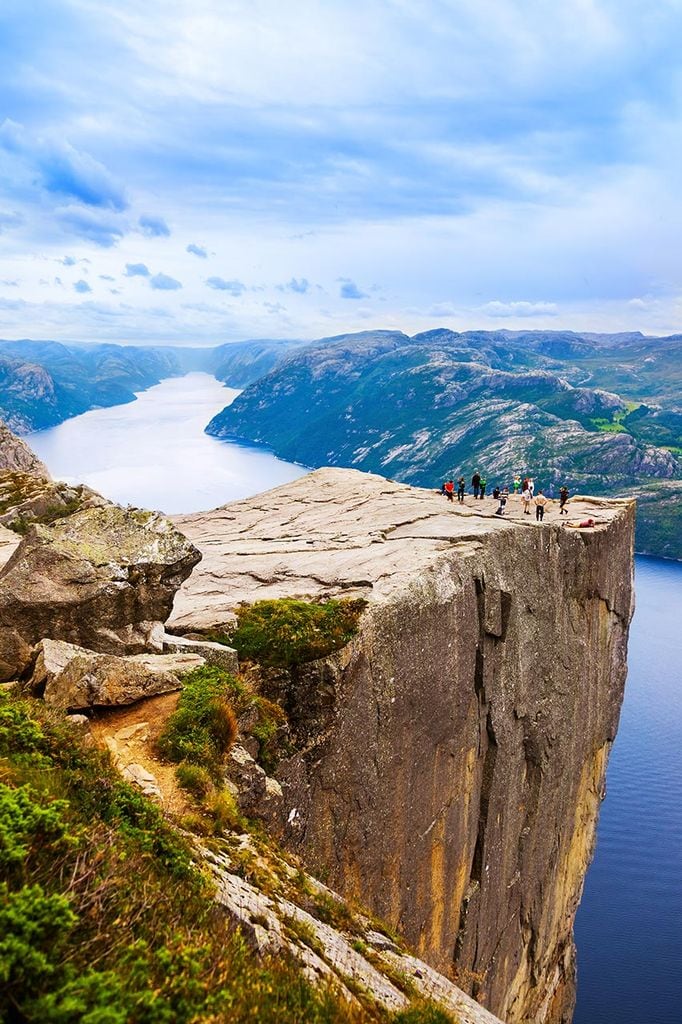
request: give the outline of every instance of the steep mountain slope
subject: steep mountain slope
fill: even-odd
[[[674,382],[682,377],[682,340],[581,336],[568,333],[452,332],[440,329],[410,338],[399,332],[371,332],[324,340],[289,355],[275,370],[251,386],[230,406],[212,420],[207,429],[212,435],[266,444],[282,457],[311,466],[332,464],[374,471],[421,486],[436,486],[446,476],[470,475],[476,467],[488,477],[489,485],[510,483],[515,473],[529,472],[547,489],[566,483],[571,490],[601,494],[640,491],[682,477],[682,405]],[[682,542],[672,537],[659,547],[670,514],[669,505],[648,500],[638,533],[639,548],[682,558]],[[665,520],[663,531],[654,522],[660,514]]]

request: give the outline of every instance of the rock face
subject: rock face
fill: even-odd
[[[0,422],[0,470],[16,470],[49,479],[49,473],[47,469],[25,442],[15,435],[4,423]]]
[[[47,703],[64,710],[77,710],[99,706],[117,706],[130,704],[147,697],[181,689],[180,677],[185,673],[205,665],[204,659],[197,655],[177,654],[150,654],[134,655],[126,658],[96,653],[66,642],[46,639],[37,644],[35,665],[27,685],[33,692],[41,693]]]
[[[288,698],[298,750],[277,773],[284,793],[283,839],[346,896],[358,897],[405,935],[421,957],[442,972],[454,968],[457,983],[509,1024],[569,1022],[574,998],[573,922],[592,848],[608,753],[616,731],[625,677],[627,635],[632,609],[633,503],[580,499],[570,506],[573,527],[589,514],[596,522],[594,529],[565,528],[551,505],[542,525],[523,515],[512,498],[505,518],[493,516],[495,501],[449,505],[440,496],[353,471],[322,470],[256,498],[180,520],[181,527],[204,553],[204,560],[178,594],[171,624],[188,629],[221,624],[237,602],[280,596],[364,596],[368,602],[357,636],[342,652],[310,666]]]
[[[152,636],[169,614],[175,592],[201,556],[194,546],[159,514],[109,505],[81,510],[48,526],[33,526],[0,571],[0,680],[15,678],[30,664],[32,647],[43,638],[63,640],[100,652],[120,655],[141,653],[153,648]]]

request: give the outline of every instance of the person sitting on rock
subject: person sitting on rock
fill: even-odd
[[[506,489],[499,493],[499,503],[498,507],[495,512],[495,515],[504,515],[506,506],[508,494],[508,489]]]

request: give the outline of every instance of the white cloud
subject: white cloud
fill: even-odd
[[[481,310],[486,316],[496,318],[520,317],[557,316],[559,311],[556,303],[544,302],[532,302],[523,300],[508,302],[494,300],[482,306]]]

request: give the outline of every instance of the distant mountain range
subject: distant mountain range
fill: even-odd
[[[447,476],[471,475],[476,468],[487,476],[490,485],[510,483],[515,473],[530,473],[542,485],[555,491],[565,482],[573,493],[630,494],[641,497],[638,543],[640,550],[682,558],[682,540],[679,527],[682,492],[682,336],[651,338],[640,334],[604,335],[563,332],[463,332],[434,330],[411,337],[396,331],[376,331],[324,339],[288,353],[271,372],[253,383],[206,427],[211,435],[266,445],[281,457],[311,466],[340,465],[372,471],[417,485],[435,487]]]
[[[123,346],[111,344],[66,344],[50,341],[0,341],[0,419],[19,434],[49,427],[93,408],[106,407],[133,401],[136,394],[166,378],[200,370],[214,374],[218,379],[236,388],[243,388],[270,370],[297,342],[277,340],[248,341],[206,349],[192,348]]]
[[[21,341],[0,343],[0,418],[19,433],[50,426],[89,409],[132,401],[135,394],[167,377],[202,369],[243,393],[206,426],[213,436],[265,445],[283,458],[309,466],[334,465],[359,468],[418,485],[436,488],[446,476],[470,476],[476,468],[488,477],[489,485],[510,483],[515,473],[531,472],[540,484],[555,491],[565,482],[573,492],[633,495],[639,499],[638,550],[682,559],[680,512],[682,497],[682,334],[658,339],[637,333],[607,334],[536,331],[455,332],[436,329],[410,337],[398,331],[373,331],[313,341],[250,340],[208,349]]]

